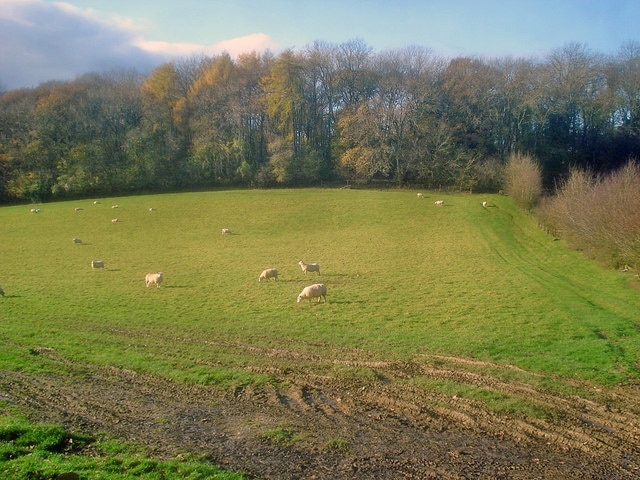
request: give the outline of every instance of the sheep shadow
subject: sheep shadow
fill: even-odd
[[[333,301],[327,303],[330,303],[340,305],[346,305],[359,304],[363,304],[366,302],[363,300],[332,300]]]
[[[300,302],[300,305],[303,305],[307,307],[311,308],[322,305],[326,304],[327,302],[323,300],[322,302],[318,302],[314,300],[314,301],[309,302],[303,301]]]

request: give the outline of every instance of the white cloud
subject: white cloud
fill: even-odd
[[[261,33],[258,33],[245,36],[222,41],[211,45],[203,45],[195,43],[174,43],[159,41],[152,41],[141,38],[134,42],[141,50],[171,58],[184,57],[196,54],[214,55],[226,52],[235,57],[243,53],[254,51],[262,52],[268,50],[276,51],[280,48],[268,35]]]
[[[32,87],[49,80],[70,80],[89,72],[99,72],[124,68],[134,68],[145,74],[162,62],[198,54],[212,55],[226,51],[233,56],[252,50],[261,51],[277,47],[267,35],[256,34],[207,45],[186,42],[175,43],[145,39],[144,29],[130,18],[118,17],[103,21],[96,11],[81,9],[65,2],[48,3],[41,0],[0,0],[0,87],[9,88]]]
[[[273,41],[271,37],[263,33],[256,33],[251,35],[231,39],[216,43],[211,48],[212,51],[219,52],[224,51],[228,52],[231,56],[235,57],[242,53],[257,51],[259,52],[269,50],[276,52],[281,47]]]

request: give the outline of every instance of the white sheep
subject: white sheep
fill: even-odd
[[[93,205],[97,205],[101,203],[101,202],[96,200],[96,201],[93,202]]]
[[[116,209],[120,207],[119,206],[118,204],[115,204],[111,206],[112,209]]]
[[[72,241],[75,244],[81,244],[82,242],[82,240],[81,239],[76,237],[77,238],[73,238]]]
[[[275,281],[278,281],[278,270],[273,268],[269,268],[262,271],[259,277],[259,281],[260,283],[262,279],[268,280],[273,277]]]
[[[118,218],[114,218],[110,221],[113,223],[115,223],[119,222],[119,219]]]
[[[154,207],[150,207],[149,210],[151,212],[155,211],[156,209]]]
[[[153,284],[155,284],[157,288],[160,288],[160,284],[162,283],[163,278],[163,274],[162,272],[158,272],[156,273],[150,273],[146,274],[145,279],[146,286],[148,287]]]
[[[324,298],[325,303],[326,301],[327,288],[325,284],[320,283],[308,286],[304,288],[297,298],[297,303],[299,303],[304,299],[308,299],[310,303],[313,298],[318,298],[318,302],[319,304],[322,298]]]
[[[222,235],[228,235],[232,233],[230,229],[226,228],[222,228]]]
[[[75,207],[74,211],[75,209],[75,213],[76,212],[82,211],[84,209],[81,207]]]
[[[421,199],[424,198],[424,194],[422,193],[417,193],[417,197]]]
[[[487,202],[485,201],[482,202],[482,207],[485,208],[487,208]]]
[[[34,213],[40,213],[40,209],[36,208],[33,208],[29,210],[31,211],[29,212]]]
[[[316,263],[308,264],[304,263],[302,260],[298,263],[302,270],[305,274],[305,276],[307,272],[316,272],[320,275],[320,265]]]
[[[434,205],[440,206],[444,205],[444,201],[443,200],[439,200],[434,202],[436,204]]]
[[[91,267],[94,269],[101,268],[105,268],[104,261],[98,260],[92,260],[91,263]]]

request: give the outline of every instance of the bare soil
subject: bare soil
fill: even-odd
[[[499,380],[501,376],[484,373],[513,367],[486,365],[466,359],[442,358],[438,361],[409,363],[393,362],[340,361],[326,358],[317,362],[342,362],[375,370],[376,379],[348,379],[317,375],[310,371],[270,371],[279,381],[269,385],[223,391],[216,387],[188,386],[159,377],[111,367],[78,364],[56,356],[54,351],[43,349],[33,354],[46,355],[58,363],[65,375],[35,375],[22,372],[0,372],[0,398],[26,408],[36,420],[61,423],[70,428],[97,434],[103,432],[147,446],[153,455],[167,459],[188,452],[206,456],[215,464],[261,479],[584,479],[640,479],[640,387],[636,385],[603,389],[580,383],[580,391],[593,391],[593,395],[556,395],[528,384]],[[406,381],[416,377],[457,381],[533,400],[553,414],[544,420],[489,412],[481,402],[432,392]],[[287,352],[268,352],[272,356],[286,356]]]

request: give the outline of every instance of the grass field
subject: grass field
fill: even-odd
[[[46,204],[34,215],[24,205],[0,208],[2,255],[0,262],[0,283],[7,293],[0,303],[3,354],[2,368],[31,368],[30,348],[51,348],[62,356],[90,363],[111,364],[199,383],[267,381],[246,371],[244,364],[266,360],[229,346],[237,344],[314,353],[358,349],[370,357],[384,359],[413,357],[426,354],[465,356],[558,375],[592,380],[606,384],[637,378],[640,371],[640,294],[634,277],[599,267],[542,232],[505,197],[488,197],[489,207],[482,209],[480,196],[444,196],[445,206],[434,206],[434,194],[422,200],[405,191],[311,190],[233,191],[119,198]],[[327,304],[296,304],[296,296],[304,286],[319,280],[329,285]],[[164,283],[161,289],[144,287],[145,273],[163,271]],[[280,282],[257,282],[261,269],[275,266],[280,272]],[[296,262],[320,262],[322,275],[303,275]],[[91,259],[104,260],[105,270],[91,270]],[[221,235],[221,227],[231,228],[233,235]],[[80,237],[84,243],[75,246],[71,238]]]
[[[602,387],[638,382],[640,375],[640,282],[630,274],[604,269],[546,234],[504,196],[440,195],[430,193],[420,200],[410,191],[304,189],[263,191],[246,190],[139,196],[42,204],[38,214],[30,213],[31,206],[0,207],[0,282],[7,296],[0,298],[0,370],[73,375],[71,365],[103,365],[152,374],[188,384],[215,385],[223,389],[276,382],[277,373],[296,370],[337,377],[376,378],[375,362],[406,361],[430,364],[453,358],[469,358],[469,369],[489,369],[506,382],[515,377],[557,392],[571,387],[573,379]],[[527,396],[510,397],[487,388],[458,383],[455,379],[415,378],[407,382],[411,387],[465,396],[485,403],[489,409],[533,416],[546,416]],[[318,280],[328,285],[327,303],[295,303],[301,288]],[[145,273],[163,271],[165,280],[161,288],[145,288]],[[279,269],[280,281],[258,282],[258,275],[267,266]],[[304,275],[296,262],[320,262],[321,274]],[[103,260],[107,268],[91,270],[90,261]],[[221,235],[222,227],[231,228],[233,235]],[[433,205],[436,199],[445,199],[445,206]]]

